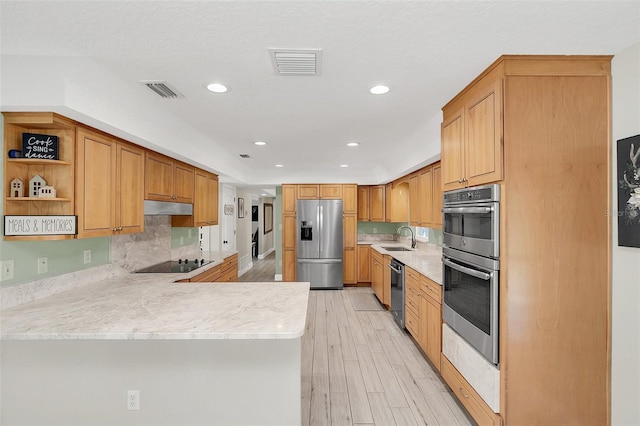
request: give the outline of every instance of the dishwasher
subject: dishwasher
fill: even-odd
[[[392,314],[393,318],[400,328],[404,330],[405,326],[405,319],[404,315],[405,303],[405,285],[404,264],[392,258],[389,265],[391,278],[390,280],[391,284],[391,305],[390,310]]]

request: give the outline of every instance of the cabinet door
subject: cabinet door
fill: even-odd
[[[423,348],[431,361],[436,367],[439,372],[440,368],[442,330],[441,305],[435,301],[430,297],[423,298],[422,304],[426,302],[426,318],[426,331],[426,348]]]
[[[342,187],[343,211],[347,214],[358,214],[358,196],[357,185],[353,184],[343,184]]]
[[[181,163],[175,163],[174,168],[174,188],[173,201],[184,203],[194,203],[195,172],[195,168],[191,166]]]
[[[420,208],[421,203],[422,203],[420,183],[420,174],[418,173],[411,174],[409,187],[410,189],[410,194],[409,198],[410,202],[410,225],[415,226],[421,226],[421,216],[422,216]]]
[[[382,303],[387,306],[391,306],[391,281],[390,268],[391,256],[387,255],[384,255],[383,260],[382,270],[383,278],[383,288],[382,290],[383,294],[383,298]]]
[[[172,159],[155,153],[147,152],[146,155],[145,180],[145,199],[160,201],[173,201],[174,190],[173,186],[174,180],[174,167]]]
[[[343,234],[344,248],[355,248],[357,245],[357,219],[355,215],[348,215],[344,214],[343,217]]]
[[[441,134],[441,152],[442,180],[443,190],[449,190],[463,187],[464,171],[463,138],[463,111],[461,108],[442,123]]]
[[[288,215],[290,214],[295,216],[296,212],[296,201],[297,195],[296,191],[297,191],[296,185],[282,185],[282,197],[283,215]]]
[[[467,103],[465,114],[465,149],[466,186],[474,186],[502,180],[502,80],[500,79]]]
[[[209,201],[208,205],[210,210],[210,221],[212,225],[217,225],[219,222],[219,203],[218,199],[219,195],[219,180],[217,175],[212,175],[208,182],[209,186],[208,191],[209,197]]]
[[[283,281],[290,282],[296,281],[296,253],[295,249],[284,249],[283,252],[283,265],[282,269],[283,275]]]
[[[343,252],[343,284],[357,284],[357,272],[356,249],[354,248],[345,248]]]
[[[117,175],[116,202],[115,210],[116,214],[116,226],[118,230],[118,234],[144,232],[144,171],[145,159],[143,150],[133,145],[119,142],[117,146],[117,158],[116,165]]]
[[[371,186],[369,195],[370,197],[370,202],[369,217],[371,221],[380,222],[385,222],[385,185],[378,185],[376,186]]]
[[[357,281],[364,283],[371,283],[371,247],[368,245],[358,245],[358,274]]]
[[[372,256],[372,289],[374,293],[380,302],[383,303],[384,296],[383,291],[383,266],[381,262],[376,258]]]
[[[431,184],[432,192],[431,219],[432,227],[440,229],[442,228],[442,207],[443,199],[441,175],[441,167],[439,162],[436,165],[432,167],[432,186]]]
[[[283,248],[296,250],[296,216],[291,215],[283,216]]]
[[[418,186],[420,190],[419,206],[420,216],[420,226],[425,227],[432,227],[432,169],[429,168],[424,170],[420,173]]]
[[[323,184],[318,186],[320,191],[319,196],[320,199],[342,199],[342,184]]]
[[[319,199],[319,185],[297,185],[297,199]]]
[[[358,198],[357,196],[358,204],[358,221],[369,221],[370,210],[369,209],[369,200],[370,186],[358,186]]]
[[[389,183],[385,185],[385,195],[384,199],[385,207],[385,222],[392,222],[393,190],[393,183]]]
[[[193,209],[194,222],[194,226],[207,226],[211,220],[211,201],[208,192],[210,190],[209,175],[203,171],[198,170],[195,174],[195,197]]]
[[[112,235],[116,226],[116,219],[115,214],[117,145],[116,141],[84,128],[78,128],[77,135],[77,198],[78,238],[108,236]]]

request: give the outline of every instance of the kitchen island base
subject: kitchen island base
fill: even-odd
[[[30,424],[65,425],[89,424],[96,425],[298,425],[301,420],[301,339],[295,339],[130,340],[3,340],[1,347],[2,372],[1,377],[0,423],[16,425]],[[127,390],[140,391],[140,410],[127,410]]]

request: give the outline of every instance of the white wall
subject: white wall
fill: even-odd
[[[618,236],[617,217],[614,213],[612,217],[613,244],[612,311],[612,425],[640,425],[640,248],[618,247]],[[612,154],[612,211],[617,213],[617,189],[616,140],[640,134],[640,43],[636,45],[616,54],[612,62],[612,90],[613,110],[612,131],[613,135]]]

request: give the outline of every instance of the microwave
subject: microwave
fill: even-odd
[[[500,184],[487,185],[450,191],[443,193],[443,246],[489,258],[498,259],[500,254],[499,230],[500,226]]]

